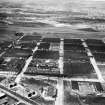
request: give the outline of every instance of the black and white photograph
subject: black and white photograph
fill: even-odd
[[[0,105],[105,105],[105,0],[0,0]]]

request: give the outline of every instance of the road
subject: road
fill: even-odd
[[[61,39],[59,52],[60,57],[59,58],[59,62],[60,74],[63,74],[63,57],[64,53],[63,46],[64,44],[63,39]]]
[[[69,82],[74,81],[79,81],[92,82],[100,82],[100,80],[99,79],[95,79],[81,78],[69,78],[65,77],[65,78],[62,79],[66,81],[71,81]],[[57,81],[58,79],[58,77],[54,77],[53,76],[51,77],[43,76],[39,75],[37,76],[29,75],[25,75],[23,76],[29,79],[34,78],[35,79],[39,79],[37,78],[41,79],[39,78],[44,79],[49,79]],[[61,77],[59,77],[59,78],[63,78]]]
[[[99,82],[101,81],[97,79],[93,79],[83,78],[69,78],[71,79],[67,78],[64,78],[63,80],[72,82],[70,81],[79,81],[92,82]]]
[[[55,103],[55,105],[64,105],[64,91],[63,78],[57,78],[57,91],[58,89],[57,97]],[[62,38],[61,39],[59,53],[60,57],[59,58],[59,62],[60,74],[63,74],[63,60],[64,50],[63,45],[64,47],[64,42]]]
[[[64,90],[63,79],[61,78],[60,77],[57,81],[57,90],[58,88],[57,97],[55,103],[55,105],[64,105]]]
[[[95,71],[100,82],[104,83],[104,80],[100,71],[96,63],[96,61],[91,52],[89,48],[88,47],[87,43],[82,39],[83,42],[83,46],[86,48],[88,56],[89,56],[91,64],[93,65]]]
[[[10,90],[7,88],[1,85],[0,86],[0,90],[9,95],[12,97],[13,97],[19,100],[27,105],[41,105],[32,100],[22,96],[19,94]]]
[[[19,42],[25,35],[25,34],[18,39],[17,40],[16,42],[19,43]]]
[[[25,65],[22,70],[20,74],[16,77],[15,82],[18,83],[19,83],[21,79],[24,75],[24,74],[27,69],[33,58],[33,54],[37,51],[38,47],[40,44],[40,42],[38,42],[36,46],[32,51],[32,56],[29,57],[26,61]],[[40,41],[41,41],[41,40],[40,39]]]
[[[20,82],[20,80],[24,75],[24,73],[27,69],[29,65],[32,60],[32,56],[30,56],[26,61],[26,63],[20,74],[16,77],[15,82],[18,83]]]

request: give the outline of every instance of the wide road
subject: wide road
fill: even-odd
[[[64,89],[63,85],[64,87],[63,83],[63,79],[61,78],[60,80],[60,77],[57,81],[57,87],[58,91],[57,94],[58,92],[57,97],[55,103],[55,105],[64,105]]]
[[[64,52],[63,48],[64,50],[63,45],[64,47],[63,39],[61,39],[59,52],[60,57],[59,58],[59,64],[60,74],[63,74],[63,59]]]
[[[98,67],[95,59],[92,55],[92,53],[88,47],[88,46],[84,39],[82,39],[83,43],[83,45],[87,50],[87,55],[89,56],[91,64],[92,64],[95,71],[99,80],[100,80],[100,82],[104,83],[104,80],[102,75]]]
[[[17,99],[22,102],[23,102],[27,105],[41,105],[36,102],[32,100],[22,96],[19,94],[10,90],[7,88],[1,85],[0,86],[0,90],[9,95],[12,97],[16,98]]]
[[[18,83],[19,83],[21,79],[24,75],[24,74],[27,69],[33,58],[33,54],[37,51],[38,47],[40,44],[40,42],[38,42],[36,46],[32,51],[32,56],[29,57],[26,61],[25,65],[22,70],[20,74],[16,77],[15,82]],[[40,41],[41,41],[41,40],[40,39]]]

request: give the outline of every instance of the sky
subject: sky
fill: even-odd
[[[105,1],[105,0],[0,0],[0,2],[4,1],[3,2],[5,1],[8,2],[6,1],[18,3],[20,2],[21,3],[39,3],[44,4],[42,3],[47,4],[64,4],[70,2],[91,2],[89,3],[99,1]]]
[[[14,3],[12,2],[16,3],[20,3],[25,5],[23,6],[31,6],[29,5],[34,6],[31,8],[35,8],[35,6],[42,6],[43,8],[54,9],[64,10],[72,7],[76,8],[77,6],[77,8],[82,5],[84,7],[90,7],[95,6],[100,8],[104,6],[105,2],[104,3],[101,1],[105,1],[105,0],[0,0],[0,2],[4,1],[8,2],[7,1]]]
[[[105,1],[105,0],[90,0],[93,1]]]
[[[78,1],[105,1],[105,0],[0,0],[1,1],[10,1],[14,2],[12,1],[17,2],[21,1],[28,2],[62,2],[75,1],[75,2]]]

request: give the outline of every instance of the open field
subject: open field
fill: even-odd
[[[93,38],[100,39],[101,39],[105,37],[105,32],[86,32],[84,33],[83,31],[79,31],[71,28],[66,27],[62,27],[58,28],[60,27],[56,28],[58,27],[46,28],[35,28],[31,27],[33,28],[27,27],[21,27],[12,26],[8,27],[8,30],[11,32],[15,31],[13,30],[27,33],[31,32],[29,33],[36,32],[40,33],[44,36],[49,37],[53,37],[68,38],[90,38],[95,39]]]
[[[73,60],[87,60],[88,62],[89,59],[86,53],[87,52],[76,52],[75,50],[73,51],[72,52],[73,48],[70,52],[70,50],[66,51],[64,51],[64,60],[70,60],[68,59]],[[77,49],[76,49],[77,51],[79,50]]]
[[[76,77],[89,78],[97,78],[96,74],[93,73],[95,72],[92,66],[89,62],[78,62],[74,61],[76,62],[66,63],[65,61],[64,66],[64,75],[68,77]]]

